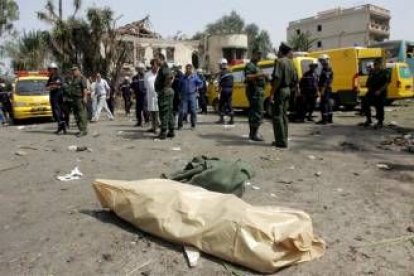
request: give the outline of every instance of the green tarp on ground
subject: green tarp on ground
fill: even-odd
[[[222,160],[218,158],[202,156],[196,156],[192,161],[187,164],[183,170],[176,171],[169,175],[162,174],[162,178],[164,178],[201,187],[211,191],[231,194],[231,193],[241,197],[244,192],[245,182],[254,177],[255,173],[252,167],[248,164],[240,160]]]

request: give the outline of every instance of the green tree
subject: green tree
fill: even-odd
[[[258,48],[266,55],[271,51],[272,45],[270,37],[268,32],[264,30],[260,30],[259,26],[253,23],[246,25],[244,20],[237,12],[233,11],[228,15],[226,15],[220,18],[213,23],[207,25],[204,32],[197,32],[193,37],[193,39],[201,39],[207,35],[230,34],[238,34],[245,33],[248,38],[248,55],[250,56],[253,49]]]
[[[17,4],[14,0],[0,0],[0,37],[1,37],[6,33],[10,33],[13,29],[13,22],[19,19],[19,8]]]
[[[312,35],[308,32],[304,33],[300,32],[302,33],[296,34],[294,35],[289,38],[288,42],[295,51],[302,51],[306,52],[312,49],[313,46],[317,40],[317,39],[312,37]]]
[[[244,21],[238,13],[234,11],[233,11],[229,14],[231,15],[226,15],[219,19],[213,23],[207,25],[206,30],[205,32],[209,34],[235,34],[242,33],[244,30],[245,23]]]

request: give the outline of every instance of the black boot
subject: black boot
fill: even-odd
[[[175,137],[175,133],[174,130],[170,130],[167,135],[168,138],[174,138]]]
[[[224,120],[224,116],[221,115],[220,118],[216,123],[217,124],[224,124],[225,123]]]
[[[263,142],[264,140],[258,133],[258,129],[260,128],[256,127],[251,127],[251,131],[250,140],[257,142]]]
[[[161,131],[157,138],[161,140],[165,140],[167,138],[167,134],[166,131]]]
[[[332,124],[333,122],[333,116],[331,113],[329,116],[328,114],[327,122],[328,124]]]
[[[227,123],[230,125],[234,125],[234,115],[231,115],[230,117],[230,121]]]

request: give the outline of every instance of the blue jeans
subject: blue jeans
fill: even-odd
[[[191,116],[191,126],[194,127],[196,126],[197,118],[197,100],[196,95],[190,95],[192,96],[187,96],[182,98],[180,105],[179,115],[178,120],[178,127],[182,127],[183,125],[183,119],[185,115],[186,117],[189,112]]]
[[[6,122],[5,117],[3,113],[3,110],[1,105],[0,107],[0,124],[5,123]]]

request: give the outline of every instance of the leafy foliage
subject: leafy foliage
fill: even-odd
[[[13,29],[13,22],[17,20],[19,17],[19,8],[17,4],[14,0],[0,0],[0,37],[1,37],[6,33],[10,33]]]
[[[288,41],[288,42],[292,47],[295,51],[303,51],[308,52],[306,51],[312,50],[311,49],[317,40],[317,39],[312,37],[312,35],[308,32],[304,33],[295,34],[293,37],[292,35]]]
[[[251,52],[255,49],[260,49],[266,56],[272,49],[272,44],[269,33],[264,30],[260,30],[260,28],[254,23],[246,25],[244,20],[237,12],[233,11],[229,15],[225,15],[214,22],[207,25],[204,32],[197,32],[193,37],[193,39],[201,39],[207,35],[230,34],[239,34],[243,33],[247,34],[248,38],[248,54],[251,55]]]

